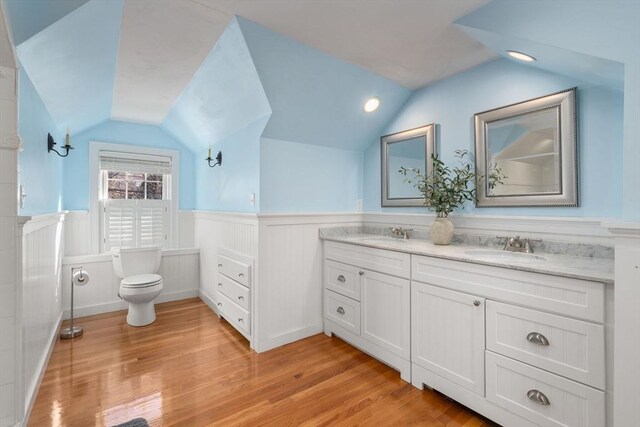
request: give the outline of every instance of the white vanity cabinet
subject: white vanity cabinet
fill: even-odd
[[[368,247],[326,240],[324,268],[325,331],[328,335],[335,334],[400,371],[404,380],[410,371],[411,383],[420,390],[426,386],[437,390],[504,426],[532,427],[537,426],[597,427],[611,424],[611,380],[611,340],[606,338],[612,329],[612,313],[607,311],[614,293],[604,283],[543,273]]]
[[[411,288],[412,362],[441,376],[479,395],[484,396],[485,302],[484,298],[413,281]]]
[[[400,371],[402,377],[406,382],[411,380],[410,362],[410,255],[401,253],[333,242],[325,242],[324,280],[324,329],[326,334],[330,336],[334,334]]]
[[[217,305],[219,316],[224,318],[240,332],[244,336],[251,341],[252,336],[251,323],[251,285],[252,281],[251,272],[252,261],[232,252],[232,251],[222,248],[218,254],[217,277]]]

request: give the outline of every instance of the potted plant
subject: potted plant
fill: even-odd
[[[430,232],[432,243],[440,245],[449,245],[452,239],[454,227],[448,215],[457,208],[462,206],[465,202],[475,200],[477,187],[484,177],[476,173],[472,157],[468,150],[455,150],[455,156],[458,160],[458,164],[453,167],[446,166],[436,154],[432,154],[433,166],[432,171],[424,175],[419,169],[401,167],[399,172],[406,177],[410,173],[414,175],[405,179],[405,183],[410,183],[422,193],[425,205],[430,209],[435,210],[437,217],[431,225]],[[493,188],[505,178],[498,168],[493,166],[488,178],[489,187]]]

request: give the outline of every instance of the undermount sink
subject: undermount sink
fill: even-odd
[[[511,260],[523,262],[532,262],[547,261],[545,257],[529,253],[510,252],[501,250],[480,249],[466,250],[464,254],[479,258],[490,260]]]

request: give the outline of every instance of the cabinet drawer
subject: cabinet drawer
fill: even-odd
[[[492,301],[488,301],[486,319],[487,325],[486,340],[488,349],[507,356],[601,389],[605,389],[605,349],[604,326],[581,321]]]
[[[218,271],[228,277],[242,284],[247,287],[251,288],[250,273],[250,266],[248,265],[223,255],[218,254]]]
[[[360,277],[359,273],[362,269],[348,265],[329,260],[325,260],[325,284],[326,288],[345,296],[349,297],[358,301],[360,300]]]
[[[327,241],[325,244],[325,258],[328,259],[363,268],[404,278],[409,278],[410,274],[410,255],[406,253],[384,250],[349,244]]]
[[[249,303],[250,293],[248,288],[230,279],[222,274],[218,273],[218,278],[217,289],[231,300],[235,302],[247,311],[250,307]]]
[[[325,315],[326,319],[330,320],[350,331],[357,335],[360,335],[360,303],[331,291],[327,290],[325,292]]]
[[[486,358],[486,396],[488,400],[497,405],[541,426],[595,427],[605,425],[605,393],[592,388],[516,361],[487,351]]]
[[[217,303],[221,315],[242,333],[248,335],[250,334],[250,316],[248,311],[244,309],[220,292],[218,292],[217,295],[218,302]]]
[[[482,295],[487,298],[508,302],[565,315],[603,323],[605,303],[605,285],[601,283],[504,268],[423,256],[412,255],[412,280],[438,285],[459,291]]]

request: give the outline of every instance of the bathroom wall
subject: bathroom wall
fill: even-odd
[[[605,87],[581,82],[572,78],[520,65],[504,58],[479,66],[429,86],[415,93],[384,130],[384,134],[392,133],[430,123],[437,123],[437,151],[446,164],[453,161],[454,149],[474,149],[473,117],[475,113],[578,86],[577,107],[580,184],[580,208],[475,208],[469,205],[462,213],[486,215],[574,216],[579,217],[619,217],[622,213],[622,153],[623,93]],[[425,212],[426,208],[380,208],[380,142],[374,139],[364,155],[364,205],[366,211],[405,212]]]
[[[167,149],[178,150],[180,155],[179,196],[179,210],[193,209],[195,205],[195,176],[194,171],[195,161],[194,154],[181,143],[156,126],[108,120],[72,137],[72,144],[75,148],[69,156],[64,159],[63,178],[63,209],[68,210],[89,210],[89,142],[93,141]]]
[[[212,146],[212,157],[215,157],[218,151],[222,151],[223,160],[221,166],[209,167],[204,159],[207,157],[207,149],[201,151],[196,155],[195,168],[196,183],[195,190],[195,205],[197,210],[240,212],[258,212],[260,208],[260,136],[268,120],[267,116],[246,126]],[[255,202],[253,206],[250,201],[250,194],[255,194]]]
[[[19,134],[22,139],[23,149],[19,154],[19,183],[23,185],[27,196],[24,201],[24,207],[19,210],[19,215],[34,215],[60,211],[62,207],[62,165],[65,160],[54,153],[47,152],[47,134],[51,133],[58,145],[54,147],[60,151],[60,146],[64,144],[64,133],[58,129],[42,100],[25,71],[20,67],[19,72],[19,108],[18,115]]]
[[[362,152],[262,138],[260,157],[260,181],[261,195],[260,212],[352,212],[358,210],[358,203],[362,198]]]
[[[19,372],[22,385],[21,389],[22,393],[20,406],[26,413],[35,400],[38,384],[44,374],[50,353],[57,338],[57,333],[62,317],[62,306],[63,294],[61,285],[62,273],[61,266],[64,230],[64,213],[55,213],[35,217],[22,226],[22,251],[21,266],[22,286],[20,292],[20,308],[21,318],[19,323],[22,346],[19,350],[21,365]]]
[[[78,256],[64,257],[62,261],[62,304],[65,319],[70,317],[70,290],[71,268],[82,267],[90,274],[90,282],[85,286],[74,288],[74,312],[77,317],[127,309],[127,303],[119,298],[118,293],[120,279],[115,276],[110,253]],[[195,249],[163,250],[159,273],[162,277],[164,287],[161,294],[154,302],[158,303],[194,297],[198,296],[199,278],[199,251]]]

